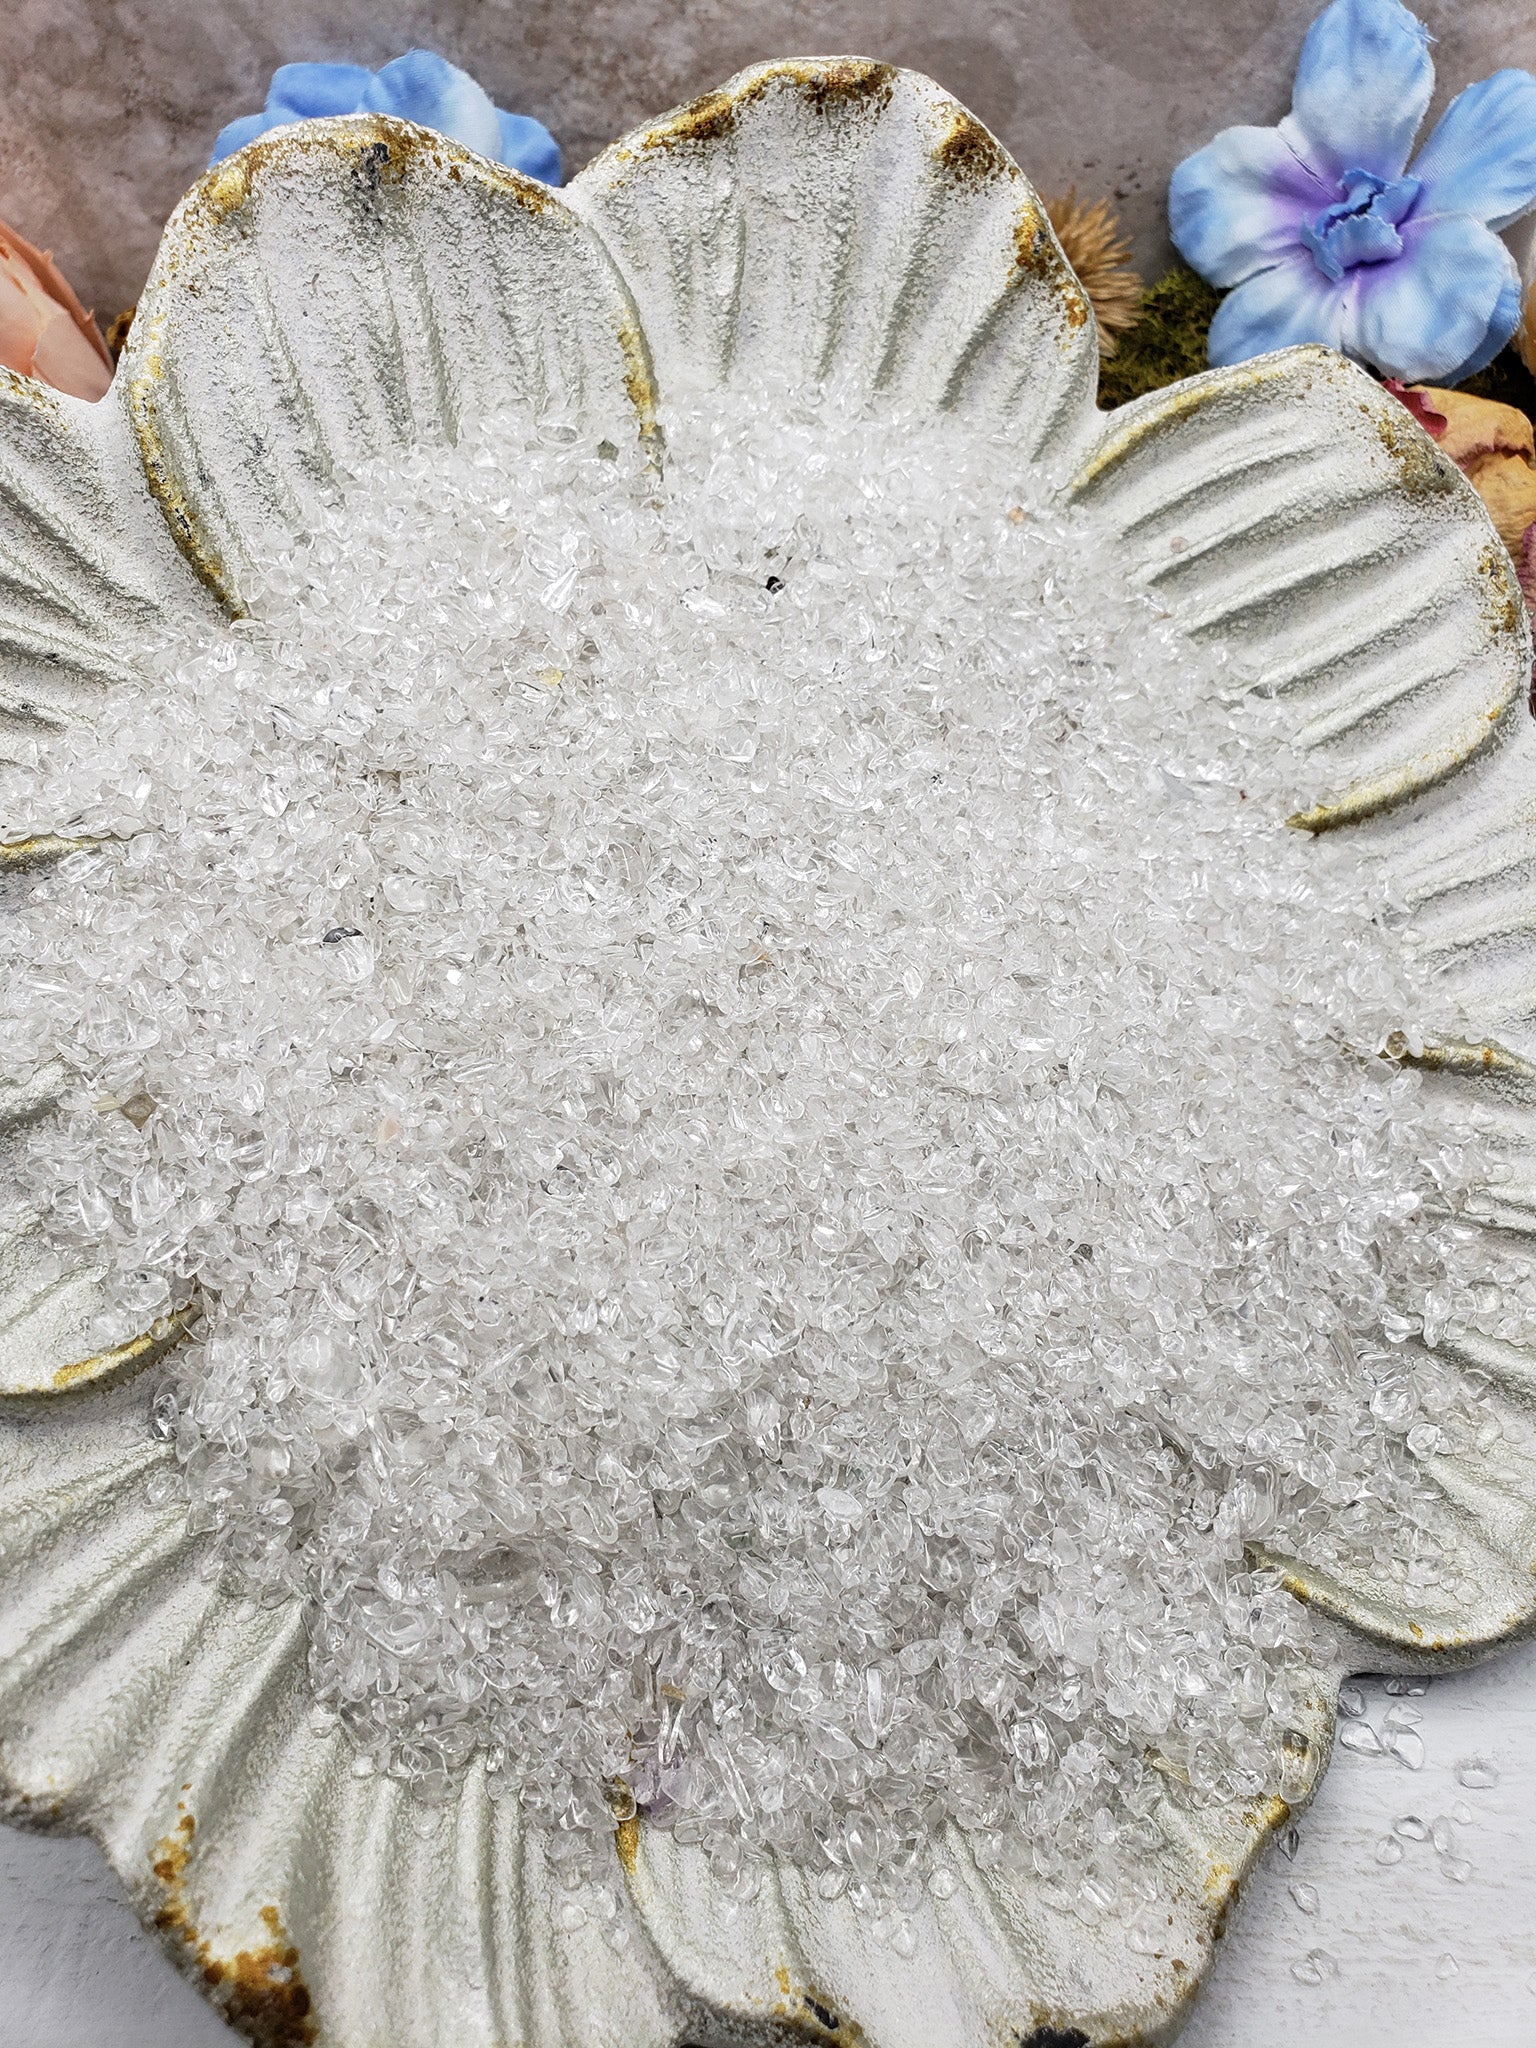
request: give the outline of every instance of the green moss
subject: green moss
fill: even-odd
[[[1145,293],[1135,324],[1119,337],[1116,352],[1100,369],[1099,404],[1108,410],[1206,368],[1206,332],[1222,295],[1182,264],[1164,276]]]
[[[1099,405],[1107,410],[1206,369],[1206,337],[1222,294],[1182,264],[1165,275],[1144,294],[1135,324],[1120,336],[1116,353],[1101,366],[1099,385]],[[1536,421],[1536,380],[1512,347],[1505,349],[1492,364],[1457,387],[1469,394],[1514,406]]]

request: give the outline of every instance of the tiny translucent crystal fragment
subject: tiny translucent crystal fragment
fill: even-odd
[[[1383,1750],[1382,1740],[1374,1727],[1364,1720],[1349,1722],[1340,1729],[1338,1739],[1341,1746],[1364,1754],[1379,1755]]]
[[[1166,1908],[1160,1909],[1148,1903],[1128,1920],[1125,1927],[1125,1939],[1128,1947],[1135,1953],[1156,1956],[1164,1953],[1170,1937],[1169,1918]]]
[[[559,420],[467,422],[457,446],[392,456],[345,480],[299,549],[253,578],[247,618],[138,648],[150,683],[0,769],[5,817],[96,842],[40,878],[10,920],[0,1044],[7,1073],[63,1062],[64,1110],[20,1135],[18,1172],[58,1251],[103,1273],[102,1346],[138,1335],[197,1286],[204,1321],[160,1367],[151,1416],[212,1572],[250,1606],[306,1600],[315,1698],[355,1745],[357,1773],[404,1781],[431,1810],[479,1755],[488,1789],[546,1828],[570,1931],[604,1912],[584,1873],[611,1864],[615,1816],[676,1828],[744,1911],[772,1853],[797,1859],[903,1957],[924,1902],[955,1890],[942,1822],[985,1870],[1025,1867],[1063,1913],[1161,1954],[1165,1933],[1136,1887],[1170,1796],[1197,1808],[1296,1797],[1317,1761],[1301,1729],[1332,1668],[1329,1642],[1249,1546],[1370,1577],[1382,1559],[1443,1606],[1465,1596],[1434,1473],[1483,1423],[1467,1386],[1416,1339],[1533,1295],[1521,1243],[1475,1244],[1461,1212],[1491,1170],[1481,1138],[1383,1046],[1472,1033],[1446,1006],[1373,846],[1285,830],[1319,773],[1284,743],[1293,708],[1250,694],[1240,658],[1187,639],[1128,576],[1115,535],[1032,485],[1007,437],[768,392],[669,415],[665,467]],[[1371,1722],[1345,1686],[1339,1743],[1418,1766],[1413,1709]],[[1515,1308],[1491,1334],[1536,1341]]]
[[[1398,1763],[1409,1770],[1416,1771],[1422,1768],[1425,1754],[1424,1742],[1414,1729],[1390,1729],[1385,1736],[1383,1746],[1388,1754],[1392,1755]]]
[[[1390,1835],[1379,1840],[1375,1852],[1375,1859],[1378,1864],[1390,1866],[1401,1862],[1405,1854],[1401,1841]]]
[[[1312,1949],[1291,1965],[1291,1973],[1300,1982],[1315,1986],[1338,1975],[1337,1961],[1329,1952],[1322,1949]]]
[[[1419,1772],[1423,1767],[1423,1737],[1413,1729],[1391,1729],[1382,1744],[1388,1756],[1395,1757],[1407,1772]]]
[[[1469,1758],[1459,1762],[1455,1768],[1456,1780],[1463,1788],[1481,1790],[1497,1787],[1500,1774],[1494,1765],[1482,1758]]]

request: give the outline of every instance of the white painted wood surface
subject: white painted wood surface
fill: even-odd
[[[1536,2048],[1536,1647],[1535,1642],[1475,1671],[1436,1680],[1411,1705],[1423,1713],[1424,1766],[1414,1774],[1393,1761],[1340,1750],[1311,1812],[1303,1818],[1295,1860],[1274,1854],[1259,1873],[1181,2048],[1490,2048]],[[4,2048],[229,2048],[234,2040],[139,1926],[99,1853],[90,1842],[30,1837],[0,1828],[0,2041]],[[1401,1816],[1447,1817],[1458,1801],[1474,1816],[1455,1830],[1472,1874],[1462,1883],[1448,1880],[1430,1843],[1405,1842],[1402,1862],[1383,1867],[1376,1846]],[[1501,1779],[1490,1791],[1462,1788],[1455,1767],[1473,1756],[1494,1762]],[[1291,1966],[1318,1947],[1335,1959],[1338,1974],[1314,1985],[1296,1981]],[[1364,1685],[1369,1717],[1377,1726],[1392,1702],[1378,1683]],[[1304,1914],[1289,1893],[1292,1885],[1316,1890],[1317,1912]]]

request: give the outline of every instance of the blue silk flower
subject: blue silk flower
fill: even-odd
[[[1521,290],[1516,264],[1497,233],[1536,206],[1536,79],[1522,70],[1504,69],[1453,99],[1409,171],[1409,153],[1430,99],[1435,78],[1426,28],[1397,0],[1336,0],[1310,28],[1301,51],[1290,115],[1276,128],[1232,127],[1176,168],[1168,194],[1171,238],[1190,265],[1216,286],[1231,287],[1212,321],[1207,352],[1213,365],[1229,365],[1297,342],[1323,343],[1404,381],[1454,384],[1490,362],[1520,323]]]
[[[471,76],[431,51],[414,50],[373,72],[360,65],[300,61],[275,70],[263,112],[231,121],[218,135],[209,164],[215,163],[274,128],[307,119],[370,112],[396,116],[447,135],[483,155],[551,185],[561,183],[559,146],[546,128],[531,117],[500,111]]]

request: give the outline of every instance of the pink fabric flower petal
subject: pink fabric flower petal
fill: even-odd
[[[46,251],[38,251],[13,230],[0,223],[0,366],[34,377],[72,395],[92,401],[99,400],[110,386],[114,362],[90,314],[83,306]]]

